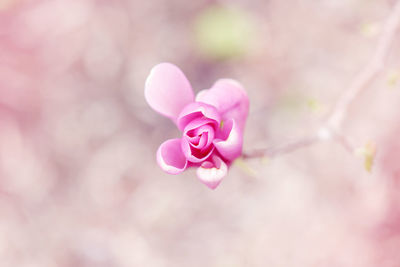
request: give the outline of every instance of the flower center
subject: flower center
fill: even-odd
[[[211,145],[214,138],[214,129],[213,125],[207,124],[203,124],[205,125],[201,125],[194,129],[192,129],[186,132],[184,132],[184,138],[187,138],[192,148],[198,149],[202,150],[209,147]]]

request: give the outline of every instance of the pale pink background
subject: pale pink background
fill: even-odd
[[[383,23],[396,1],[376,0],[240,0],[229,1],[145,0],[0,0],[0,267],[159,266],[222,267],[251,266],[296,267],[325,266],[340,267],[400,267],[400,140],[400,85],[388,85],[389,72],[400,68],[400,31],[390,55],[387,67],[378,78],[352,105],[345,122],[345,133],[357,147],[373,140],[379,148],[371,175],[363,168],[363,159],[349,153],[337,143],[328,141],[275,159],[249,161],[246,168],[235,165],[217,190],[211,191],[199,182],[193,169],[175,177],[163,173],[156,164],[155,151],[162,141],[179,135],[174,125],[151,110],[146,104],[143,94],[144,82],[151,66],[164,61],[173,62],[184,70],[196,91],[209,87],[218,78],[227,77],[239,80],[248,91],[251,107],[245,134],[245,150],[283,144],[306,134],[313,130],[373,53]],[[193,19],[210,5],[217,3],[241,9],[252,19],[255,35],[246,56],[223,61],[208,58],[198,51],[193,35]],[[310,101],[318,104],[316,109],[309,106]]]

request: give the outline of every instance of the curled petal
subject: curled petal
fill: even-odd
[[[214,147],[212,146],[206,147],[203,149],[198,149],[191,145],[188,139],[186,138],[182,138],[181,143],[181,148],[183,152],[184,155],[188,161],[194,163],[198,163],[202,162],[208,158],[212,153],[214,151]]]
[[[187,162],[186,158],[182,152],[181,145],[181,139],[170,139],[161,144],[157,152],[157,161],[160,167],[166,172],[170,174],[177,174],[183,172],[187,166]]]
[[[232,161],[241,155],[242,151],[243,139],[242,132],[234,120],[230,119],[224,123],[223,128],[221,131],[219,138],[214,139],[214,145],[217,150],[221,155],[224,158],[230,161]]]
[[[215,155],[212,156],[212,161],[207,161],[202,164],[197,170],[197,175],[201,182],[203,183],[211,189],[215,189],[220,183],[221,182],[223,177],[227,175],[228,168],[225,162],[219,157]]]
[[[201,133],[201,129],[204,127],[206,127],[212,129],[214,128],[211,126],[217,126],[216,123],[218,123],[214,120],[202,117],[193,120],[187,124],[183,130],[183,132],[186,136],[186,134],[190,135],[192,134],[196,135],[199,133]]]
[[[219,112],[223,120],[231,119],[231,118],[235,120],[239,128],[243,130],[248,113],[249,106],[249,102],[248,97],[246,92],[243,88],[237,81],[229,79],[219,79],[209,90],[204,90],[199,92],[196,97],[196,101],[205,103],[214,106]]]
[[[184,130],[183,135],[191,139],[194,141],[198,141],[197,140],[193,140],[195,137],[201,135],[202,138],[207,137],[206,142],[203,146],[202,146],[198,148],[207,147],[212,143],[213,139],[214,141],[215,129],[217,127],[213,127],[212,122],[211,120],[203,119],[199,119],[197,120],[201,120],[203,124],[199,123],[195,120],[191,122],[186,126]],[[190,143],[194,144],[197,142],[192,142]]]
[[[190,143],[194,145],[198,145],[200,143],[201,139],[205,138],[202,136],[198,136],[190,137],[186,136],[185,138],[187,138],[190,142]]]
[[[194,120],[202,118],[206,118],[210,119],[214,121],[216,125],[219,125],[221,118],[220,114],[218,112],[215,107],[204,103],[193,102],[186,106],[179,115],[177,121],[178,128],[183,131],[187,125]]]
[[[210,142],[208,138],[208,134],[207,132],[203,134],[202,134],[200,138],[198,143],[197,144],[192,142],[191,143],[194,148],[201,149],[204,147],[207,147],[209,142]]]
[[[204,125],[196,129],[200,134],[201,132],[202,136],[207,136],[207,142],[204,146],[204,147],[208,147],[213,142],[215,133],[213,128],[209,125]]]
[[[194,96],[192,88],[189,82],[181,70],[175,65],[168,63],[161,63],[153,67],[146,81],[145,88],[145,97],[149,105],[156,111],[167,117],[171,118],[175,121],[177,117],[183,108],[194,100]]]

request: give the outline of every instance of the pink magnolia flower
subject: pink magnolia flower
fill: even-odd
[[[191,85],[181,70],[175,65],[168,63],[162,63],[153,67],[146,81],[145,90],[145,97],[149,105],[156,111],[172,120],[182,132],[182,137],[165,141],[159,148],[157,152],[157,162],[164,171],[171,174],[179,174],[189,167],[198,167],[197,172],[198,178],[211,189],[216,188],[227,173],[228,168],[235,159],[242,154],[243,132],[248,113],[249,103],[246,92],[238,82],[228,79],[219,79],[210,89],[201,91],[195,97]]]

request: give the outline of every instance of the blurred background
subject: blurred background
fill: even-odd
[[[152,66],[167,61],[178,65],[186,74],[196,92],[209,87],[219,78],[232,78],[241,82],[248,92],[251,107],[245,134],[245,151],[284,144],[309,133],[318,127],[326,114],[361,68],[368,62],[375,48],[384,22],[396,1],[384,0],[202,0],[196,1],[174,0],[0,0],[0,267],[57,267],[205,266],[216,267],[269,266],[400,267],[400,49],[400,31],[392,49],[385,69],[352,106],[345,121],[344,132],[357,148],[374,142],[378,148],[370,174],[365,168],[363,158],[352,154],[335,142],[323,142],[274,159],[255,159],[233,165],[229,174],[214,192],[197,181],[194,169],[177,176],[164,174],[155,162],[155,151],[164,140],[178,136],[179,132],[171,122],[152,111],[144,100],[144,82]]]

